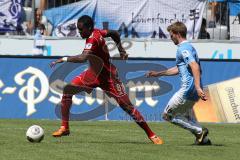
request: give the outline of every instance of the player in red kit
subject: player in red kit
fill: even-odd
[[[108,49],[105,43],[104,37],[111,37],[116,44],[120,53],[121,59],[126,60],[128,56],[125,51],[121,44],[120,36],[119,36],[118,32],[110,30],[104,30],[94,29],[94,24],[92,18],[86,15],[84,15],[78,19],[77,27],[79,31],[82,38],[86,39],[86,43],[84,51],[80,55],[68,57],[64,57],[57,60],[51,63],[52,67],[59,63],[66,62],[81,63],[89,61],[89,68],[85,71],[73,79],[72,82],[64,87],[61,103],[62,123],[60,128],[52,134],[55,137],[59,137],[71,134],[70,133],[69,126],[69,111],[72,104],[72,96],[82,91],[86,92],[91,93],[92,89],[99,87],[110,97],[113,97],[118,103],[120,107],[132,117],[135,121],[146,133],[149,139],[155,144],[163,144],[163,140],[159,137],[151,130],[141,114],[137,109],[133,107],[126,92],[123,84],[118,77],[117,69],[114,65],[110,63],[110,57]]]

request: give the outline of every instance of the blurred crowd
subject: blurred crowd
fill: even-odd
[[[36,1],[28,0],[24,0],[23,3],[23,9],[24,11],[22,20],[23,22],[21,25],[17,26],[16,31],[6,32],[1,32],[0,35],[34,35],[36,32],[36,30],[40,30],[40,33],[45,36],[51,36],[52,29],[53,29],[51,24],[47,22],[47,16],[46,18],[43,14],[44,10],[61,6],[80,1],[81,0],[34,0]]]
[[[41,35],[50,36],[52,35],[52,29],[53,29],[52,25],[48,22],[47,17],[43,16],[43,14],[44,10],[49,9],[76,2],[81,0],[34,0],[36,1],[28,0],[24,0],[24,16],[22,25],[17,27],[16,31],[12,32],[2,33],[0,34],[15,35],[34,35],[36,32],[36,30],[40,30]],[[226,26],[226,31],[227,33],[229,27],[228,18],[228,9],[226,3],[222,2],[210,2],[206,8],[206,13],[207,13],[204,17],[202,21],[202,25],[198,39],[208,39],[212,38],[212,32],[211,28],[215,28],[219,25]]]

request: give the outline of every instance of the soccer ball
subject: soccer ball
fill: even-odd
[[[26,133],[27,140],[31,142],[41,142],[43,140],[44,136],[44,131],[40,126],[36,125],[33,125],[29,127]]]

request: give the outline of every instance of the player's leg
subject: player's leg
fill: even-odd
[[[134,120],[145,132],[150,140],[155,144],[163,144],[163,140],[154,133],[150,128],[144,118],[141,114],[132,104],[129,99],[128,95],[126,94],[123,96],[119,97],[115,97],[115,98],[119,104],[122,109],[131,116]]]
[[[183,98],[179,92],[178,92],[176,93],[175,93],[173,97],[172,97],[164,110],[163,115],[163,119],[181,127],[188,130],[194,134],[198,134],[202,132],[202,128],[199,124],[188,120],[185,115],[188,108],[192,107],[195,102],[191,101],[188,101]]]
[[[195,103],[195,101],[192,101],[184,99],[180,92],[177,92],[170,100],[167,106],[164,111],[163,115],[163,119],[183,128],[188,130],[196,136],[196,140],[197,144],[201,144],[205,143],[204,140],[206,136],[207,138],[208,131],[207,129],[202,127],[194,118],[192,112],[192,108]]]
[[[203,127],[202,128],[202,132],[198,134],[194,134],[196,138],[195,140],[195,144],[198,145],[210,145],[212,144],[210,139],[208,138],[209,130],[207,128]],[[200,125],[197,121],[195,116],[193,112],[193,104],[192,107],[188,109],[188,112],[187,110],[185,116],[188,120],[189,121],[195,124],[198,124],[200,127]]]
[[[202,128],[199,124],[188,120],[185,115],[186,113],[186,107],[190,106],[195,103],[190,101],[186,102],[186,100],[183,100],[177,96],[174,95],[169,102],[167,106],[164,111],[163,115],[163,119],[164,119],[172,123],[190,131],[191,132],[195,134],[201,133],[202,132]]]
[[[118,103],[122,109],[132,117],[135,121],[146,133],[149,138],[156,144],[161,144],[164,142],[159,138],[161,137],[156,136],[154,132],[151,130],[141,114],[135,107],[133,107],[132,103],[131,103],[127,94],[125,91],[125,88],[122,82],[118,80],[114,79],[112,81],[111,79],[107,85],[101,85],[101,87],[109,96],[114,98]]]
[[[64,87],[63,94],[61,102],[61,113],[62,117],[61,127],[51,135],[55,136],[53,137],[58,137],[68,135],[70,134],[69,125],[69,116],[70,110],[72,103],[72,96],[78,94],[83,91],[89,92],[89,94],[92,90],[92,88],[83,84],[83,83],[81,80],[81,76],[79,76],[73,79],[71,84],[69,84]]]
[[[61,101],[61,119],[62,119],[61,123],[61,127],[51,135],[55,136],[53,137],[58,137],[68,135],[70,134],[69,125],[69,114],[72,103],[72,96],[79,93],[84,90],[81,87],[77,86],[74,84],[69,84],[64,87],[63,94]]]

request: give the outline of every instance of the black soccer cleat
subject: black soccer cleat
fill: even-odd
[[[196,138],[195,143],[197,145],[211,145],[212,144],[210,140],[208,138],[207,141],[204,141],[207,136],[209,132],[207,128],[203,128],[201,133],[199,134],[195,134]]]
[[[200,143],[196,140],[195,141],[194,145],[212,145],[211,141],[212,140],[208,139],[206,140],[205,140]],[[206,137],[205,136],[205,138],[206,138]]]

